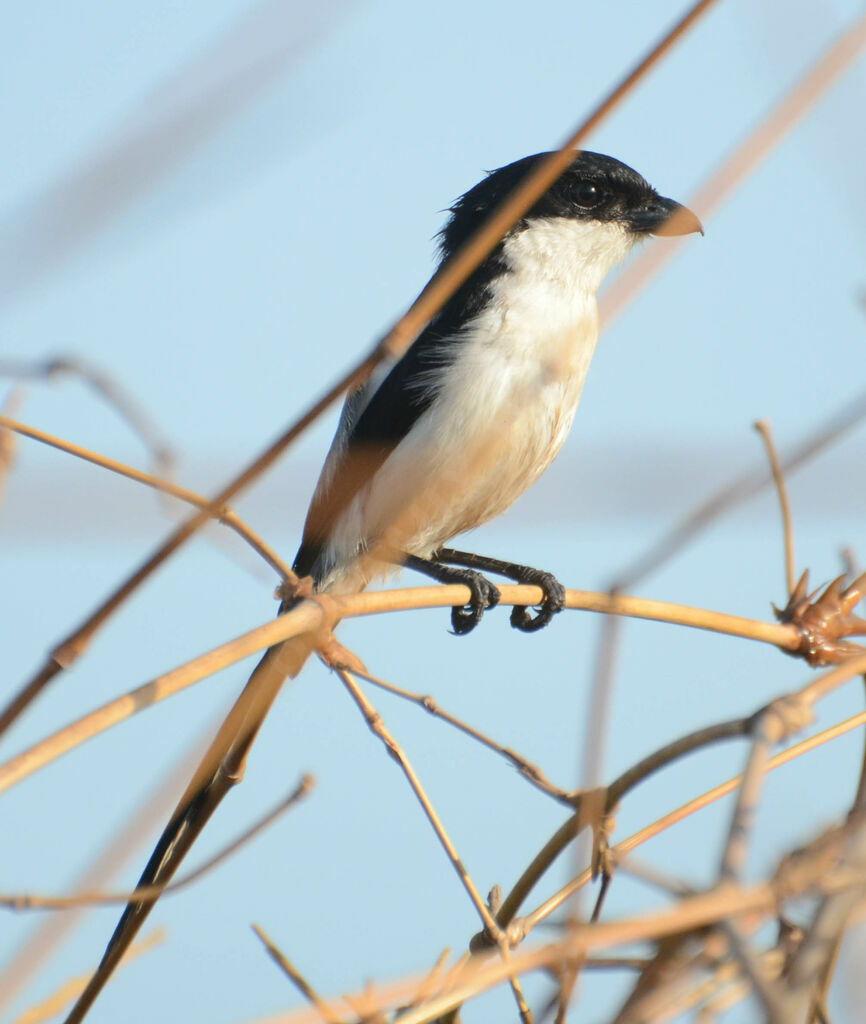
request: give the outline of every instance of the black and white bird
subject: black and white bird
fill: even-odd
[[[549,467],[569,432],[597,340],[598,320],[595,295],[607,271],[626,256],[637,240],[651,234],[684,234],[702,229],[695,215],[675,202],[659,196],[639,174],[613,158],[582,151],[553,186],[506,236],[443,308],[401,360],[380,370],[348,398],[312,501],[294,568],[300,576],[311,576],[316,591],[351,592],[405,564],[442,581],[467,583],[472,596],[469,606],[451,611],[455,632],[468,632],[500,595],[480,570],[539,585],[545,597],[535,617],[524,608],[513,609],[512,624],[529,632],[545,624],[564,604],[564,590],[552,574],[443,547],[450,539],[500,514]],[[167,883],[226,791],[223,759],[212,774],[194,779],[163,832],[140,878],[140,887]],[[272,700],[284,676],[298,673],[319,639],[304,633],[268,649],[235,707],[249,716],[225,723],[237,730],[231,751],[245,754],[262,720],[243,700]],[[442,259],[448,259],[546,154],[538,154],[496,170],[456,201],[440,239]],[[129,902],[98,967],[65,1022],[80,1024],[152,908],[155,896]],[[283,602],[289,608],[301,592]]]
[[[563,587],[548,573],[443,547],[453,538],[501,514],[544,472],[558,453],[570,429],[599,334],[596,293],[605,275],[644,237],[702,232],[698,217],[675,201],[660,196],[640,174],[614,158],[583,150],[548,191],[510,231],[431,322],[401,360],[383,367],[348,397],[309,509],[294,569],[301,576],[311,575],[316,591],[354,592],[403,564],[442,581],[467,583],[473,596],[469,606],[452,611],[455,632],[468,632],[500,595],[479,569],[541,586],[545,599],[534,617],[521,607],[512,612],[512,624],[529,632],[545,624],[564,605]],[[441,260],[447,260],[547,154],[535,154],[494,171],[457,200],[440,237]]]

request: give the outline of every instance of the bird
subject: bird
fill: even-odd
[[[347,398],[310,505],[293,570],[318,593],[348,594],[405,566],[444,582],[461,582],[470,588],[470,604],[451,610],[452,631],[466,635],[499,600],[499,592],[485,572],[540,586],[544,598],[535,615],[522,606],[512,609],[511,624],[527,633],[543,628],[564,605],[564,588],[551,572],[446,547],[448,541],[504,512],[548,467],[569,434],[598,336],[597,291],[606,273],[643,237],[703,232],[697,216],[685,207],[658,194],[639,173],[610,156],[577,151],[565,172],[507,233],[399,359],[383,364]],[[286,675],[295,676],[322,638],[299,634],[268,648],[212,745],[220,754],[213,766],[208,752],[161,835],[140,878],[139,888],[167,884],[233,782],[269,706]],[[548,154],[540,153],[492,171],[454,203],[440,237],[440,260],[446,262]],[[65,1024],[80,1024],[158,899],[152,893],[128,902],[97,969],[67,1016]],[[297,585],[285,589],[280,610],[288,611],[309,588]]]
[[[590,151],[577,151],[562,175],[504,237],[448,301],[401,358],[385,364],[347,397],[311,501],[293,568],[298,577],[310,577],[315,592],[353,593],[405,566],[444,582],[467,584],[472,597],[468,606],[451,610],[453,632],[468,634],[499,598],[499,591],[480,570],[542,587],[543,601],[534,617],[523,606],[512,610],[511,625],[528,632],[543,628],[564,605],[564,589],[552,573],[445,547],[450,540],[500,515],[550,466],[570,431],[598,337],[597,292],[607,272],[647,236],[704,233],[698,217],[686,207],[660,195],[639,173],[615,158]],[[445,263],[550,153],[537,153],[494,170],[457,199],[439,236],[440,263]]]

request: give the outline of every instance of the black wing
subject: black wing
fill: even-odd
[[[383,381],[352,424],[351,403],[362,399],[358,392],[348,399],[344,412],[348,433],[344,439],[339,431],[332,448],[342,447],[335,471],[326,487],[321,478],[307,515],[302,542],[293,566],[298,575],[313,575],[317,585],[326,571],[319,560],[337,521],[359,491],[368,482],[435,399],[438,375],[454,357],[455,347],[461,343],[464,329],[483,309],[490,297],[490,283],[504,271],[501,242],[456,292]],[[450,219],[440,236],[443,260],[448,259],[515,184],[510,179],[494,190],[477,186],[456,202]],[[515,177],[520,178],[530,168],[521,167]]]
[[[436,394],[435,377],[450,356],[455,340],[453,333],[441,334],[443,324],[437,323],[428,327],[378,387],[354,423],[350,422],[348,437],[336,437],[333,445],[342,447],[337,465],[327,486],[319,483],[306,518],[303,537],[293,568],[300,576],[313,574],[317,584],[317,563],[339,518],[357,494],[372,477],[433,401]]]

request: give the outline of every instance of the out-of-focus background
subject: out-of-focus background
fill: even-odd
[[[5,6],[0,44],[0,369],[29,371],[53,357],[74,357],[112,376],[144,407],[177,454],[176,479],[202,493],[213,492],[331,382],[405,309],[434,268],[435,238],[450,202],[489,169],[556,144],[683,10],[679,2],[402,3],[364,0],[44,3]],[[602,589],[694,505],[733,476],[765,463],[752,420],[770,419],[783,455],[866,389],[864,64],[854,63],[719,208],[662,273],[604,332],[571,438],[550,472],[505,516],[464,542],[475,550],[552,569],[570,587]],[[215,817],[188,865],[217,849],[310,770],[319,782],[312,799],[195,887],[161,901],[151,920],[168,928],[167,942],[120,973],[90,1014],[98,1022],[247,1021],[300,1002],[248,929],[257,920],[326,994],[428,968],[445,945],[460,950],[478,926],[473,910],[396,768],[371,737],[337,680],[314,663],[281,696],[251,758],[246,780]],[[721,0],[586,144],[635,166],[663,193],[686,202],[863,12],[859,0]],[[159,542],[180,511],[133,484],[22,439],[0,505],[0,612],[4,701],[70,629]],[[578,785],[600,619],[569,612],[538,636],[516,635],[497,611],[468,639],[450,637],[445,610],[347,622],[339,633],[376,674],[424,693],[528,756],[564,787]],[[21,784],[1,799],[0,890],[65,892],[181,756],[218,720],[248,674],[245,663],[118,727]],[[273,580],[227,531],[214,527],[188,546],[117,615],[76,668],[59,679],[5,740],[4,759],[77,715],[271,616]],[[654,624],[626,625],[602,770],[605,778],[686,730],[747,712],[809,676],[804,665],[756,644]],[[564,815],[493,756],[408,705],[370,693],[408,750],[479,888],[512,882]],[[769,489],[725,518],[640,587],[643,594],[764,619],[785,596],[777,502]],[[819,581],[839,574],[843,546],[866,558],[866,426],[790,478],[799,561]],[[843,813],[852,795],[863,740],[855,732],[770,778],[756,837],[755,874]],[[17,418],[145,469],[151,456],[129,427],[74,374],[23,381]],[[291,561],[309,496],[335,424],[336,407],[235,507]],[[622,808],[616,839],[740,768],[745,747],[734,743],[665,772]],[[712,879],[730,804],[711,807],[646,847],[644,856],[700,886]],[[92,911],[47,966],[4,1002],[4,1022],[97,962],[119,911]],[[854,1021],[862,1004],[862,933],[847,940],[831,1005],[835,1021]],[[623,987],[608,975],[583,981],[581,1021],[603,1020]],[[45,918],[21,913],[0,923],[0,973]],[[618,877],[604,912],[615,916],[659,901],[652,891]],[[819,727],[861,709],[862,695],[853,684],[819,706]],[[131,887],[165,818],[162,813],[112,886]],[[467,1022],[514,1015],[506,993],[465,1012]],[[540,1003],[551,989],[541,978],[528,991]],[[757,1019],[751,1004],[730,1019]]]

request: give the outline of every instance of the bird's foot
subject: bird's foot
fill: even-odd
[[[511,611],[510,622],[513,627],[524,632],[534,632],[543,628],[550,623],[554,616],[565,608],[565,588],[552,573],[523,566],[514,566],[517,571],[514,577],[517,583],[537,586],[542,590],[543,598],[535,615],[530,614],[527,606],[514,606]]]
[[[500,593],[497,587],[479,572],[473,570],[448,567],[452,570],[453,576],[450,582],[463,584],[470,588],[471,596],[470,602],[463,607],[456,606],[451,609],[452,628],[455,635],[464,635],[470,632],[478,625],[486,609],[495,607],[499,603]]]
[[[403,553],[399,557],[399,562],[407,567],[419,572],[444,584],[462,584],[469,588],[471,596],[468,605],[453,607],[451,613],[452,628],[455,635],[464,635],[470,632],[478,625],[486,609],[495,607],[499,603],[500,595],[498,588],[482,574],[470,568],[442,564],[437,558],[427,559]]]
[[[513,627],[524,632],[534,632],[549,624],[553,617],[565,607],[565,588],[552,573],[518,564],[443,547],[432,555],[434,562],[464,566],[468,568],[496,573],[521,584],[538,586],[542,590],[543,598],[535,615],[530,614],[527,606],[516,606],[512,609],[510,620]]]

